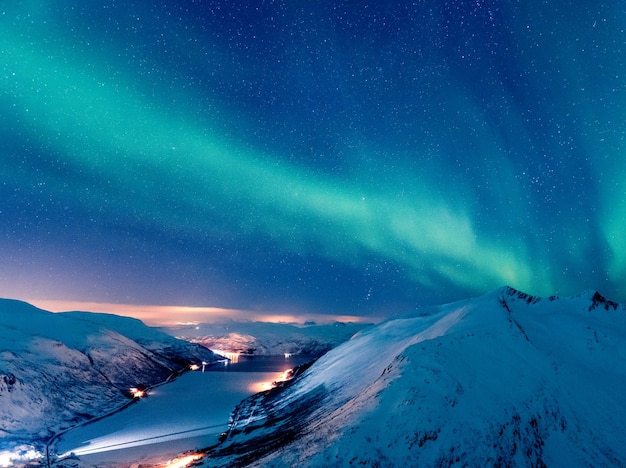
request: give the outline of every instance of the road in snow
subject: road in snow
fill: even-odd
[[[282,372],[201,372],[197,371],[185,374],[172,383],[153,389],[148,396],[124,411],[66,433],[57,441],[53,449],[61,458],[73,452],[87,466],[106,466],[109,461],[113,467],[126,463],[130,466],[139,462],[155,463],[165,461],[185,451],[211,446],[216,443],[219,435],[226,430],[230,413],[241,400],[262,389],[261,382],[271,382],[280,378]]]

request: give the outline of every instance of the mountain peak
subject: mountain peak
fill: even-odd
[[[433,312],[385,322],[362,333],[322,357],[291,385],[243,403],[236,411],[249,417],[236,418],[227,439],[206,466],[225,466],[239,456],[248,461],[257,459],[257,466],[336,466],[341,465],[440,466],[458,463],[471,466],[605,466],[626,465],[626,453],[621,434],[626,433],[626,423],[620,411],[626,377],[626,314],[588,314],[589,308],[613,310],[619,306],[597,293],[563,298],[542,299],[506,286],[482,297],[434,308]]]
[[[502,297],[511,298],[523,301],[529,304],[533,304],[541,301],[543,299],[539,296],[534,296],[526,293],[522,291],[516,289],[509,286],[506,286],[497,290]],[[556,296],[551,296],[551,301],[557,298]]]
[[[612,310],[616,310],[619,305],[618,303],[610,300],[608,300],[597,291],[595,291],[591,298],[592,303],[589,307],[589,312],[599,307],[603,307],[607,311]]]

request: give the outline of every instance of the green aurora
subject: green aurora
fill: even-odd
[[[0,103],[2,111],[1,249],[8,254],[0,270],[0,295],[98,300],[147,301],[240,307],[388,314],[429,302],[453,300],[507,284],[537,295],[570,294],[593,287],[618,300],[626,299],[620,286],[626,274],[626,159],[624,155],[626,84],[624,57],[626,12],[620,7],[586,5],[568,10],[565,4],[528,7],[515,3],[478,2],[472,11],[451,10],[446,2],[427,12],[423,6],[356,8],[347,15],[326,9],[272,2],[253,15],[244,7],[211,2],[188,12],[182,4],[69,4],[63,7],[34,0],[0,8]],[[400,11],[412,11],[413,21],[401,18]],[[433,35],[425,45],[413,39]],[[217,5],[231,14],[216,15]]]

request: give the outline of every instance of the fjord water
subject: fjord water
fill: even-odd
[[[227,364],[221,363],[205,368],[208,371],[245,372],[284,372],[297,366],[305,364],[315,359],[315,357],[308,355],[292,355],[288,357],[281,355],[262,356],[244,355],[240,355],[235,359],[231,359]]]
[[[226,365],[222,364],[207,367],[205,372],[198,371],[186,373],[173,382],[152,389],[147,397],[140,400],[129,408],[92,423],[79,427],[64,434],[52,448],[61,458],[72,453],[88,466],[116,466],[144,462],[156,463],[166,461],[185,451],[202,449],[217,444],[219,435],[227,429],[230,413],[241,400],[268,387],[282,376],[285,370],[309,360],[302,357],[269,356],[265,357],[245,357],[238,362]]]

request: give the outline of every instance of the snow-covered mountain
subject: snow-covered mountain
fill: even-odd
[[[138,320],[114,315],[82,312],[51,313],[20,301],[0,299],[0,459],[20,446],[23,451],[33,450],[40,451],[50,437],[61,430],[117,408],[129,399],[129,387],[154,385],[183,370],[192,362],[215,361],[217,357],[204,347],[179,340],[145,325]]]
[[[590,291],[571,298],[537,298],[505,287],[483,297],[421,311],[413,316],[392,320],[369,329],[323,356],[291,384],[252,397],[242,403],[234,414],[231,430],[225,441],[203,460],[204,466],[270,466],[274,467],[399,466],[626,466],[626,308]]]
[[[174,327],[162,328],[165,332],[188,341],[201,344],[211,349],[261,356],[289,354],[304,354],[314,356],[319,356],[348,339],[356,333],[371,324],[356,323],[308,324],[303,325],[263,322],[231,322],[212,323],[193,325],[182,325]]]

